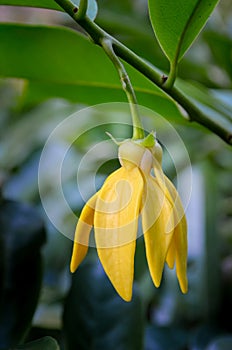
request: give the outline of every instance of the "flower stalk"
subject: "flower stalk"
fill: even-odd
[[[141,120],[139,115],[139,111],[136,96],[132,85],[129,77],[124,66],[120,60],[115,53],[114,50],[111,40],[107,38],[107,39],[104,38],[101,42],[102,47],[114,65],[119,75],[122,85],[122,87],[126,94],[129,104],[132,118],[133,130],[133,135],[132,139],[143,139],[144,137],[144,132]]]

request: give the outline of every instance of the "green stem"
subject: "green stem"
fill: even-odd
[[[167,81],[165,83],[165,88],[169,90],[170,88],[171,90],[175,82],[177,75],[177,64],[175,60],[174,62],[172,62],[170,66],[170,70]]]
[[[86,17],[87,10],[88,6],[88,0],[80,0],[79,8],[76,14],[76,18],[79,20],[80,20]]]
[[[58,4],[84,29],[95,43],[101,46],[103,39],[109,39],[112,43],[116,55],[121,58],[135,68],[176,101],[185,109],[189,116],[189,120],[194,121],[204,126],[219,136],[228,143],[232,145],[232,123],[228,121],[226,123],[223,117],[216,119],[202,112],[190,98],[170,83],[167,87],[162,77],[163,75],[153,66],[148,62],[144,60],[120,42],[111,36],[95,23],[91,21],[87,16],[79,20],[77,14],[77,7],[69,0],[53,0]]]
[[[111,40],[107,38],[102,40],[101,45],[104,50],[108,56],[111,60],[118,72],[122,85],[122,87],[126,94],[130,107],[132,119],[133,127],[133,139],[141,139],[145,137],[144,132],[139,114],[139,111],[137,102],[134,90],[124,66],[115,53],[113,47],[112,42]]]

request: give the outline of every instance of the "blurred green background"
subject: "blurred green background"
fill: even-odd
[[[87,258],[72,277],[69,271],[72,241],[59,232],[46,215],[41,202],[38,186],[38,169],[41,153],[47,139],[56,126],[73,113],[91,105],[104,102],[126,101],[116,74],[110,64],[102,64],[102,70],[94,72],[95,51],[82,41],[79,48],[71,47],[70,53],[63,52],[69,38],[55,30],[49,39],[60,40],[60,51],[54,52],[46,32],[31,31],[36,36],[34,57],[27,53],[32,49],[18,30],[19,38],[13,49],[18,52],[18,57],[11,57],[11,70],[7,79],[6,65],[0,69],[0,176],[1,195],[0,228],[0,349],[49,349],[80,350],[90,349],[133,350],[232,350],[232,155],[231,148],[216,136],[196,124],[185,121],[176,107],[159,92],[144,94],[144,88],[152,89],[150,84],[132,70],[132,81],[135,85],[139,104],[153,109],[171,122],[181,137],[188,151],[192,165],[192,196],[187,210],[189,247],[188,271],[189,291],[187,295],[182,295],[177,284],[175,271],[165,270],[161,287],[156,290],[151,281],[145,257],[143,238],[138,238],[135,261],[135,280],[132,303],[126,303],[117,295],[104,273],[98,259],[94,248],[90,248]],[[221,1],[204,29],[181,63],[179,69],[180,85],[206,109],[215,114],[223,110],[232,115],[232,7],[229,1]],[[168,71],[168,61],[164,57],[154,37],[149,21],[145,0],[122,0],[118,1],[100,0],[96,22],[140,55],[164,71]],[[117,124],[117,109],[108,111],[108,124],[91,127],[91,119],[86,111],[85,121],[88,130],[77,139],[69,153],[62,178],[64,196],[70,207],[78,216],[84,203],[80,190],[89,192],[89,177],[82,178],[81,188],[77,188],[77,168],[87,151],[100,142],[108,139],[105,130],[111,133],[117,138],[127,138],[131,136],[130,126]],[[72,137],[74,130],[69,130],[59,137],[50,149],[47,169],[40,180],[44,191],[44,196],[55,217],[67,231],[67,236],[71,236],[75,228],[68,213],[64,211],[53,182],[57,175],[55,171],[56,161]],[[14,7],[1,6],[0,21],[64,26],[80,30],[65,14],[53,11]],[[92,159],[91,170],[96,169],[95,185],[98,189],[107,175],[118,167],[117,159],[108,160],[106,155],[100,154],[98,159]],[[174,140],[171,146],[182,169],[181,196],[189,191],[188,172],[179,143]],[[49,51],[43,62],[49,59],[49,63],[36,71],[30,71],[34,60],[43,44]],[[164,171],[174,182],[176,174],[173,162],[166,152],[164,158]],[[112,87],[80,84],[82,75],[88,81],[96,79],[112,82]],[[152,119],[144,117],[144,123],[147,128],[155,129],[159,124],[159,115]],[[99,112],[94,115],[96,125],[103,122],[103,116]],[[168,131],[163,124],[159,127],[164,139]],[[86,66],[83,72],[79,70],[80,56]],[[17,28],[6,28],[10,36]],[[38,79],[44,67],[44,78]],[[73,75],[78,82],[72,85]]]

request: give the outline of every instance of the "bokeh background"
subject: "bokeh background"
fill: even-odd
[[[115,350],[232,350],[232,156],[231,147],[216,136],[194,123],[190,123],[183,119],[178,111],[151,94],[145,96],[138,90],[138,103],[161,113],[177,131],[184,143],[191,161],[192,183],[192,195],[187,209],[189,246],[188,272],[189,290],[187,295],[181,295],[174,271],[165,269],[161,287],[157,290],[151,282],[145,256],[143,237],[138,238],[135,260],[135,280],[132,303],[126,303],[117,295],[103,271],[94,248],[90,248],[87,257],[75,274],[71,275],[69,269],[72,241],[59,231],[48,218],[41,202],[38,185],[38,170],[41,153],[47,139],[56,126],[73,113],[93,104],[105,102],[127,101],[120,90],[95,89],[81,86],[69,90],[68,86],[53,85],[54,89],[44,83],[11,77],[5,77],[0,68],[0,183],[1,188],[0,209],[0,349],[25,348],[57,349],[58,344],[62,350],[108,349]],[[213,113],[223,110],[232,116],[232,7],[229,1],[222,0],[216,9],[202,32],[181,63],[179,69],[179,84],[206,110]],[[101,0],[98,4],[98,14],[95,21],[140,55],[154,64],[163,71],[168,71],[168,62],[162,53],[152,31],[148,16],[145,0],[121,0],[117,1]],[[73,143],[64,165],[62,183],[64,195],[71,209],[78,215],[83,207],[84,202],[77,185],[77,173],[78,165],[87,152],[101,141],[108,140],[107,131],[119,139],[131,137],[131,127],[118,124],[116,107],[108,110],[108,124],[91,127],[91,116],[86,112],[85,120],[88,130]],[[73,134],[71,130],[61,135],[49,150],[47,169],[41,179],[45,197],[55,217],[67,228],[68,236],[72,234],[74,227],[68,212],[64,211],[53,182],[57,175],[54,170],[56,163]],[[0,6],[0,22],[8,22],[64,26],[82,31],[67,15],[56,11]],[[92,162],[91,169],[96,169],[95,184],[98,189],[108,174],[119,166],[116,158],[109,160],[102,151]],[[189,170],[182,158],[183,153],[178,142],[171,145],[176,154],[181,171],[178,175],[181,179],[180,193],[183,197],[189,190]],[[176,173],[174,161],[164,152],[164,171],[175,182]],[[159,124],[159,115],[149,119],[143,118],[147,128],[155,129]],[[67,74],[79,69],[64,60]],[[89,176],[81,180],[82,189],[89,191]],[[95,122],[102,122],[102,114],[94,113]],[[21,344],[37,340],[35,347]],[[160,130],[164,138],[167,131],[162,123]],[[91,62],[90,56],[86,62],[86,71]],[[24,62],[18,61],[18,65],[28,65],[24,58]],[[112,75],[117,78],[112,66]]]

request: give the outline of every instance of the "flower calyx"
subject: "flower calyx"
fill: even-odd
[[[120,164],[129,170],[135,167],[139,168],[146,173],[150,173],[151,169],[157,162],[161,165],[162,159],[162,148],[158,142],[155,138],[153,133],[150,133],[145,139],[141,139],[137,140],[128,139],[122,142],[119,146],[118,155]]]

